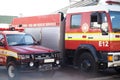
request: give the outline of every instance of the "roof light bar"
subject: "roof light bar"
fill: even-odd
[[[3,28],[5,27],[0,27],[0,31],[18,31],[23,32],[24,30],[24,28],[23,28],[19,27],[21,28],[18,27],[14,28],[16,27],[11,27]]]

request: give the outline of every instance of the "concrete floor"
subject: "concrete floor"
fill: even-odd
[[[58,70],[53,71],[39,72],[33,72],[35,71],[28,72],[24,72],[20,73],[18,77],[17,76],[16,80],[109,80],[107,79],[112,80],[120,80],[120,74],[119,74],[115,71],[112,69],[108,69],[108,70],[97,73],[92,74],[88,73],[89,74],[83,73],[79,73],[81,72],[77,69],[75,69],[71,67],[65,67],[63,68],[62,68]],[[0,69],[0,80],[8,80],[7,73],[5,69]]]

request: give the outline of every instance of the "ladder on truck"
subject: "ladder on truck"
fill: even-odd
[[[98,3],[99,0],[83,0],[75,1],[76,2],[73,1],[75,0],[70,0],[70,5],[63,8],[52,13],[54,13],[61,12],[66,13],[69,8],[71,8],[83,6],[87,6],[99,4]],[[73,4],[72,2],[73,2],[74,2]]]
[[[95,5],[97,4],[99,0],[76,0],[78,1],[74,0],[70,0],[70,3],[76,2],[75,3],[70,5],[70,8],[78,7],[82,6],[86,6]]]

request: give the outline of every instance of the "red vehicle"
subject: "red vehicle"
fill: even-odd
[[[41,44],[52,48],[57,48],[61,50],[64,52],[63,57],[66,63],[73,63],[74,66],[78,67],[81,71],[90,72],[96,71],[102,69],[102,70],[108,68],[115,68],[116,71],[120,72],[120,1],[118,0],[103,0],[97,5],[93,6],[89,6],[76,8],[72,8],[68,10],[65,18],[63,20],[63,14],[56,14],[37,16],[30,17],[18,18],[14,19],[12,23],[13,26],[16,26],[20,24],[25,25],[24,27],[26,30],[27,32],[27,29],[32,29],[32,30],[36,28],[40,30],[38,34],[36,35],[41,35]],[[54,25],[46,25],[44,24],[51,23],[51,22],[56,24]],[[54,38],[50,36],[54,35],[57,34],[55,35],[58,37]],[[52,40],[50,42],[46,41],[48,40]],[[48,44],[45,44],[45,42],[48,42]],[[55,46],[55,42],[57,47],[53,47]],[[49,17],[52,15],[54,17]],[[57,42],[54,41],[58,40],[57,41]],[[53,44],[50,43],[54,42],[53,43]]]
[[[0,66],[6,66],[7,68],[7,70],[9,78],[13,80],[16,76],[16,71],[35,70],[41,71],[45,70],[49,70],[56,69],[60,67],[60,56],[59,58],[60,53],[51,49],[41,46],[40,46],[30,34],[27,34],[23,32],[16,31],[17,30],[14,28],[10,28],[10,30],[7,28],[1,28],[2,31],[0,31]],[[21,31],[22,31],[22,29],[18,29]],[[12,30],[16,30],[14,31]]]

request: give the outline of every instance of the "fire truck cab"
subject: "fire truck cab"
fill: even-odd
[[[120,72],[120,1],[118,0],[101,0],[99,4],[94,6],[88,6],[84,7],[74,8],[68,10],[66,18],[65,33],[65,45],[66,53],[65,57],[67,57],[67,59],[69,62],[72,57],[74,59],[71,61],[83,71],[96,71],[96,69],[101,69],[112,68],[110,67],[115,68],[115,70]],[[104,2],[103,4],[101,3]],[[74,53],[76,54],[73,54]]]
[[[16,72],[20,71],[31,70],[35,70],[42,71],[47,70],[58,69],[60,66],[60,53],[51,49],[43,47],[44,46],[40,46],[30,34],[25,34],[27,33],[16,31],[17,30],[14,28],[10,28],[10,30],[8,29],[1,28],[2,31],[0,31],[0,66],[5,66],[7,67],[8,77],[13,80],[16,76]],[[19,28],[20,31],[23,30]],[[11,30],[15,30],[15,31],[11,31]]]

